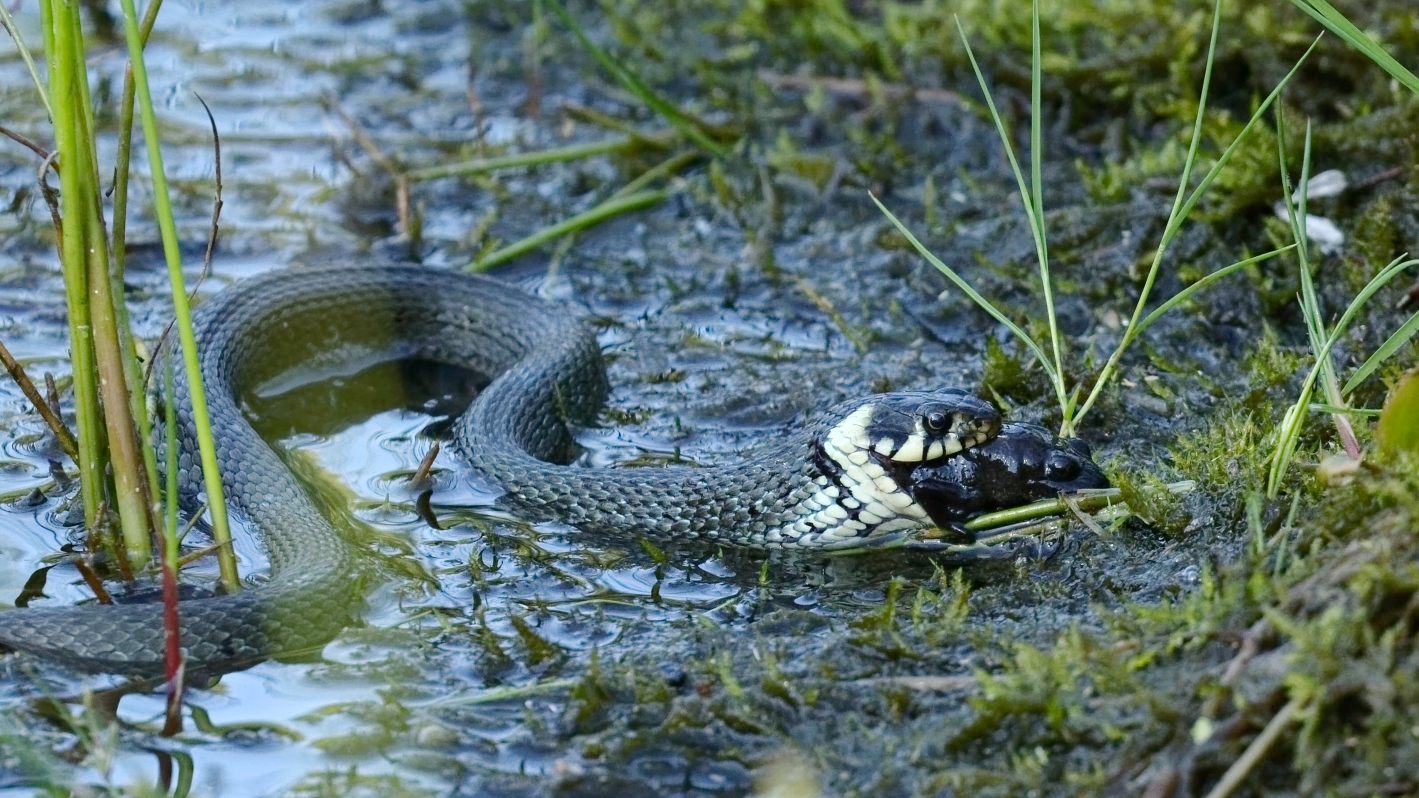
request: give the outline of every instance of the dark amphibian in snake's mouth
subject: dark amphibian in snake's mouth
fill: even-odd
[[[1092,461],[1090,448],[1080,439],[1061,440],[1040,425],[1017,423],[1004,425],[999,433],[986,444],[967,450],[957,457],[921,466],[913,474],[910,490],[913,498],[939,527],[948,528],[982,514],[1082,490],[1108,487],[1108,481],[1100,468]]]
[[[195,315],[201,367],[228,504],[262,537],[271,564],[267,580],[233,595],[186,600],[180,605],[181,637],[189,673],[234,671],[278,653],[318,647],[352,621],[361,597],[354,552],[322,515],[286,465],[243,416],[241,396],[298,369],[346,370],[392,360],[420,360],[468,368],[490,383],[456,422],[453,437],[462,459],[504,490],[500,504],[527,521],[557,520],[598,536],[708,539],[749,546],[825,550],[875,545],[917,533],[957,500],[915,483],[917,469],[945,467],[987,444],[1001,426],[995,408],[963,391],[898,392],[865,397],[816,412],[797,432],[748,452],[739,462],[713,467],[593,469],[566,464],[576,450],[571,428],[594,423],[608,390],[600,351],[593,333],[567,307],[546,303],[490,278],[412,267],[342,267],[275,271],[230,287],[203,304]],[[0,646],[32,652],[82,669],[151,677],[162,674],[164,642],[159,604],[43,608],[0,611]],[[933,472],[939,483],[962,489],[962,505],[1012,502],[1024,472],[1001,471],[989,457],[970,470]],[[176,392],[180,451],[179,485],[185,507],[201,507],[202,485],[188,383],[180,375]],[[999,463],[1007,463],[1016,450],[1000,449]],[[1026,475],[1030,488],[1044,484]]]

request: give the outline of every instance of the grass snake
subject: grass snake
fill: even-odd
[[[277,270],[231,286],[201,305],[195,315],[200,361],[227,502],[262,539],[271,565],[265,579],[234,594],[187,600],[180,604],[181,638],[189,671],[225,672],[286,652],[318,647],[351,622],[362,599],[351,545],[328,523],[276,451],[257,434],[244,413],[243,394],[306,373],[349,373],[389,360],[419,359],[465,367],[491,381],[453,427],[461,458],[505,491],[500,504],[524,520],[558,520],[592,533],[716,539],[749,546],[833,549],[889,541],[931,523],[908,489],[911,470],[924,462],[938,463],[993,436],[1001,423],[994,407],[959,390],[886,393],[850,401],[815,414],[799,430],[732,463],[712,467],[592,468],[566,463],[576,451],[572,427],[593,424],[609,390],[599,347],[590,327],[564,306],[547,303],[491,278],[423,268],[355,266]],[[41,607],[0,612],[0,643],[84,669],[151,678],[162,673],[164,642],[159,604]],[[179,374],[180,489],[187,508],[200,507],[203,492],[188,381]]]

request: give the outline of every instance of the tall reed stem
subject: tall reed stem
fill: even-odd
[[[61,217],[66,220],[60,231],[60,250],[69,314],[71,358],[80,456],[78,462],[86,525],[92,529],[97,524],[104,497],[103,437],[99,426],[100,412],[94,366],[92,331],[87,294],[87,229],[84,223],[84,184],[87,174],[80,168],[78,108],[83,97],[76,86],[76,65],[82,66],[83,60],[76,52],[71,15],[77,15],[77,8],[45,0],[41,4],[42,23],[48,64],[56,148],[60,154]]]
[[[178,332],[182,344],[184,367],[188,382],[208,503],[211,513],[214,542],[230,551],[230,536],[225,499],[198,360],[195,337],[182,269],[181,257],[163,164],[156,118],[143,53],[143,44],[133,0],[122,0],[125,34],[134,75],[141,120],[154,190],[155,212],[162,238]],[[233,557],[219,558],[220,576],[223,587],[229,592],[235,592],[241,586]]]

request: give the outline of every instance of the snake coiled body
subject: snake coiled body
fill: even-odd
[[[380,362],[409,358],[460,365],[492,381],[454,426],[457,448],[467,463],[504,489],[503,506],[529,521],[560,520],[592,533],[713,538],[746,545],[830,548],[892,538],[923,526],[928,518],[897,482],[919,459],[945,456],[988,438],[999,424],[993,408],[959,391],[883,395],[840,405],[819,414],[797,434],[755,451],[740,463],[710,468],[593,469],[561,464],[576,450],[568,426],[593,422],[608,392],[598,343],[590,329],[569,310],[537,299],[496,280],[421,267],[358,267],[280,270],[231,286],[200,306],[195,316],[201,369],[227,502],[263,540],[271,565],[267,579],[234,594],[181,602],[181,638],[189,671],[232,671],[276,654],[322,645],[350,623],[360,600],[354,551],[317,509],[285,463],[243,416],[242,395],[292,378],[293,372],[350,373]],[[149,677],[162,674],[164,644],[160,604],[25,609],[0,612],[0,645],[56,659],[80,669]],[[203,498],[190,389],[179,367],[176,396],[180,444],[179,485],[186,507],[200,507]]]

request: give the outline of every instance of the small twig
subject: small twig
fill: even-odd
[[[213,544],[183,556],[177,560],[177,565],[179,569],[188,565],[202,558],[215,553],[219,551],[222,547],[230,544],[230,542]]]
[[[421,485],[428,479],[436,458],[439,454],[441,449],[440,443],[435,442],[431,448],[422,459],[414,474],[409,481],[411,485]]]
[[[396,178],[396,208],[399,231],[409,237],[411,245],[414,245],[411,221],[410,198],[410,179],[408,174],[401,173]]]
[[[1349,417],[1344,413],[1335,413],[1333,417],[1334,423],[1345,451],[1350,460],[1355,461],[1360,460],[1363,454]]]
[[[1078,497],[1073,495],[1063,494],[1060,498],[1076,518],[1099,538],[1107,537],[1107,532],[1080,504]]]
[[[37,171],[37,178],[43,195],[51,213],[52,223],[58,237],[62,240],[63,221],[60,211],[58,193],[47,183],[47,174],[52,168],[57,174],[58,170],[57,160],[59,152],[56,150],[48,155],[41,163]]]
[[[22,367],[5,346],[0,341],[0,359],[12,377],[55,435],[61,447],[70,458],[77,463],[79,459],[78,445],[73,435],[50,404],[39,392]],[[51,377],[47,384],[53,385]]]
[[[1393,167],[1370,176],[1354,183],[1349,186],[1349,190],[1353,190],[1367,188],[1400,176],[1406,171],[1407,167]]]
[[[202,517],[208,511],[208,505],[204,503],[198,510],[189,517],[183,529],[177,538],[179,545],[185,538],[195,527]]]
[[[828,298],[819,293],[805,278],[800,276],[795,278],[797,287],[823,312],[828,315],[833,322],[849,340],[859,353],[865,353],[868,348],[867,343],[858,331],[853,329]]]
[[[1419,302],[1419,282],[1417,282],[1405,292],[1405,295],[1396,306],[1396,310],[1405,310]]]
[[[1241,645],[1237,653],[1227,665],[1218,683],[1225,687],[1230,687],[1241,675],[1249,663],[1259,652],[1262,639],[1269,635],[1271,628],[1269,620],[1263,618],[1252,625],[1243,636]]]
[[[160,335],[153,344],[144,367],[143,380],[143,387],[146,392],[151,386],[151,378],[155,365],[159,362],[162,351],[176,322],[175,318],[169,320]]]
[[[51,411],[57,416],[62,416],[62,411],[59,391],[55,380],[51,372],[45,372],[44,378],[46,389],[46,401]]]
[[[1262,760],[1287,726],[1308,701],[1298,697],[1292,699],[1277,713],[1237,760],[1228,769],[1215,787],[1207,794],[1206,798],[1227,798]]]
[[[0,125],[0,133],[10,138],[20,144],[30,149],[42,158],[46,160],[50,159],[51,154],[40,145],[27,137],[7,127]]]
[[[772,88],[805,91],[820,88],[827,93],[857,99],[869,98],[875,88],[866,81],[854,79],[826,78],[795,75],[784,75],[761,69],[757,77]],[[875,85],[888,97],[903,98],[926,104],[942,104],[967,105],[957,93],[942,89],[917,88],[897,83],[880,83]]]
[[[189,293],[189,303],[195,298],[197,291],[210,274],[214,251],[219,232],[219,219],[224,204],[222,197],[223,187],[220,137],[214,117],[205,100],[194,92],[208,116],[213,136],[215,171],[215,196],[208,240],[205,251],[202,271]]]
[[[615,117],[592,108],[575,103],[564,102],[561,109],[571,118],[576,120],[621,133],[646,145],[662,149],[668,146],[664,136],[654,137],[643,133],[633,126]]]
[[[534,8],[534,19],[523,39],[522,63],[527,94],[523,108],[524,118],[536,120],[540,115],[543,90],[541,77],[542,75],[540,49],[542,28],[540,6]]]
[[[365,132],[362,127],[337,104],[333,99],[328,99],[323,103],[327,109],[339,116],[350,130],[356,141],[367,154],[389,173],[394,176],[398,176],[404,172],[403,168],[381,150],[378,146]]]
[[[113,604],[111,596],[103,586],[101,580],[85,560],[81,557],[75,555],[71,561],[100,604]]]

